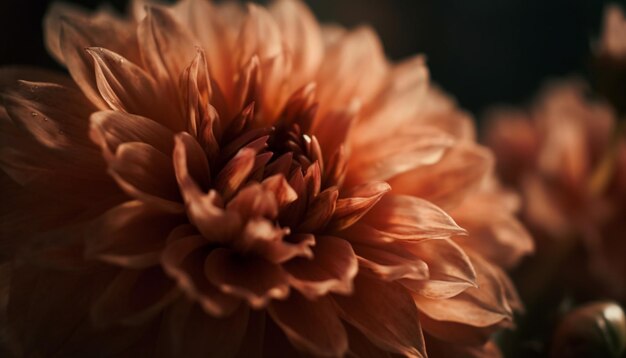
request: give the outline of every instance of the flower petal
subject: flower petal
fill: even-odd
[[[244,305],[227,317],[216,318],[203,312],[199,306],[185,300],[180,300],[165,311],[160,338],[157,342],[157,350],[167,356],[194,357],[233,357],[239,349],[246,333],[250,312],[249,308]]]
[[[409,357],[427,357],[420,322],[415,304],[407,291],[401,286],[395,283],[387,283],[374,278],[370,278],[365,275],[359,275],[355,280],[355,292],[350,296],[333,296],[340,313],[340,317],[355,327],[375,344],[385,350],[405,355]]]
[[[244,182],[252,171],[255,161],[256,153],[254,149],[243,148],[238,152],[236,156],[229,161],[220,172],[217,177],[215,183],[216,188],[224,197],[227,200],[235,193]]]
[[[8,114],[14,122],[26,131],[40,144],[51,149],[70,150],[78,147],[88,153],[93,154],[93,145],[87,136],[88,126],[86,119],[95,108],[82,93],[74,88],[54,83],[28,82],[19,80],[16,86],[10,88],[3,96],[4,105]]]
[[[312,301],[296,293],[292,293],[286,301],[275,301],[270,304],[268,311],[274,322],[279,325],[293,345],[306,352],[318,356],[343,356],[348,348],[348,342],[346,332],[339,318],[331,300],[325,297]]]
[[[160,252],[170,231],[182,222],[182,218],[159,210],[139,201],[130,201],[109,210],[95,221],[89,230],[90,234],[85,243],[85,251],[87,258],[96,258],[117,265],[126,267],[143,268],[157,263]]]
[[[343,198],[337,199],[335,209],[329,226],[336,230],[340,230],[348,227],[359,220],[374,206],[376,205],[385,193],[392,189],[386,182],[371,182],[347,190],[342,193]]]
[[[379,203],[366,214],[362,221],[388,237],[394,238],[400,240],[418,240],[436,238],[446,238],[466,234],[465,230],[458,226],[448,214],[436,206],[429,202],[415,197],[400,195],[386,195],[381,199]]]
[[[432,127],[420,126],[418,131],[412,131],[405,129],[386,138],[380,138],[356,148],[349,163],[348,174],[348,181],[358,183],[374,180],[387,180],[417,168],[422,168],[439,162],[447,151],[454,145],[454,139],[449,135]],[[395,185],[391,186],[395,189]]]
[[[261,258],[253,257],[239,258],[232,250],[219,248],[210,252],[205,262],[205,273],[210,282],[220,288],[223,292],[246,299],[253,308],[262,308],[272,299],[284,299],[289,293],[289,287],[285,273],[282,268]]]
[[[175,131],[183,129],[183,123],[179,122],[179,117],[174,110],[178,106],[172,106],[165,103],[156,81],[140,67],[119,55],[107,49],[94,47],[85,49],[94,59],[97,87],[100,94],[111,109],[138,115],[142,115],[155,120],[167,127]]]
[[[477,287],[469,288],[459,294],[444,300],[435,297],[431,298],[421,294],[414,294],[413,296],[420,312],[437,321],[455,322],[477,327],[487,327],[505,321],[510,322],[513,313],[508,305],[506,295],[497,272],[492,269],[491,265],[475,254],[472,258],[472,262],[476,270],[476,279]]]
[[[109,172],[114,178],[122,189],[130,196],[147,203],[152,204],[172,213],[176,213],[184,211],[170,158],[148,144],[137,142],[123,143],[118,147],[114,158],[109,164]]]
[[[417,280],[425,280],[429,278],[429,269],[427,264],[416,256],[405,250],[390,250],[382,246],[377,247],[358,244],[352,244],[355,251],[361,268],[366,268],[385,281],[395,281],[403,278]]]
[[[325,295],[329,292],[333,292],[343,294],[350,294],[353,289],[353,280],[358,271],[358,264],[357,259],[351,246],[348,242],[340,238],[329,236],[316,237],[316,245],[312,248],[313,254],[312,259],[302,258],[295,258],[283,264],[284,269],[288,272],[290,284],[311,300]]]
[[[432,239],[415,242],[405,242],[402,247],[426,263],[429,269],[429,278],[422,280],[402,280],[402,284],[406,287],[422,296],[440,300],[455,296],[464,291],[477,285],[477,274],[467,254],[453,241],[449,239]]]
[[[395,192],[399,194],[406,194],[423,198],[445,209],[453,208],[464,200],[466,196],[475,191],[483,181],[486,175],[491,172],[493,165],[493,158],[491,152],[480,146],[471,144],[458,144],[448,150],[442,159],[433,165],[421,167],[391,180],[390,184]]]
[[[338,195],[338,189],[335,187],[331,187],[320,193],[310,204],[304,220],[297,229],[301,232],[313,232],[322,229],[330,220],[334,212]]]
[[[142,270],[124,270],[120,272],[103,293],[94,303],[91,310],[91,316],[95,325],[101,327],[111,325],[115,323],[132,324],[142,323],[159,314],[165,306],[171,303],[179,294],[175,287],[174,282],[167,278],[159,266]]]
[[[361,27],[340,38],[337,42],[328,47],[317,75],[318,91],[318,97],[320,105],[320,115],[322,118],[328,109],[335,109],[355,98],[362,103],[367,103],[380,89],[383,84],[388,71],[388,65],[379,39],[371,28]]]
[[[205,276],[203,267],[205,258],[209,251],[207,247],[210,243],[199,235],[193,235],[174,239],[166,246],[161,255],[161,263],[165,272],[177,282],[179,288],[192,300],[197,302],[202,308],[206,312],[210,315],[218,317],[223,317],[232,314],[240,305],[241,300],[223,293],[210,283]]]
[[[290,78],[291,88],[299,88],[304,85],[313,78],[318,68],[323,56],[323,47],[320,28],[315,18],[308,8],[301,1],[276,1],[270,6],[270,11],[275,19],[282,36],[284,45],[291,55],[293,78]]]
[[[146,6],[146,15],[139,24],[137,31],[141,56],[144,65],[159,83],[168,83],[170,88],[177,88],[179,78],[183,71],[192,60],[196,52],[192,35],[182,26],[166,8],[158,6]]]
[[[92,140],[102,148],[103,154],[107,160],[110,160],[116,151],[118,146],[127,142],[142,142],[150,145],[166,155],[171,155],[173,147],[173,134],[170,130],[158,123],[147,118],[113,110],[107,110],[93,113],[90,118],[91,125],[90,136]]]

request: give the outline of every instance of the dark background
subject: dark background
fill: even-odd
[[[433,80],[458,99],[461,105],[478,115],[489,105],[501,103],[521,104],[528,100],[547,79],[577,74],[586,76],[592,44],[600,30],[603,8],[610,1],[602,0],[307,0],[320,21],[338,23],[350,27],[362,24],[371,24],[381,36],[387,55],[393,59],[400,59],[415,53],[426,53]],[[51,0],[0,0],[0,64],[27,64],[60,69],[45,51],[42,39],[41,20]],[[92,8],[104,2],[97,0],[69,0]],[[125,9],[126,0],[110,0],[111,5],[119,9]]]

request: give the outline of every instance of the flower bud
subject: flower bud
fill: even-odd
[[[557,329],[554,338],[551,351],[551,357],[619,357],[626,349],[626,316],[622,308],[614,302],[594,302],[582,306],[573,310],[564,316]]]

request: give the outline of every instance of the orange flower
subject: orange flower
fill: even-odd
[[[535,107],[527,113],[519,110],[504,110],[494,112],[487,139],[498,157],[500,170],[506,183],[520,190],[524,199],[524,218],[543,247],[538,253],[547,262],[559,261],[558,257],[572,251],[573,245],[582,244],[586,250],[583,258],[577,257],[571,266],[567,266],[562,269],[568,271],[574,286],[579,286],[583,297],[602,297],[606,295],[624,300],[626,296],[626,267],[623,260],[625,227],[623,218],[626,211],[626,138],[618,131],[614,113],[607,104],[585,98],[585,87],[580,83],[572,81],[552,85],[546,89]]]
[[[471,120],[429,83],[427,69],[421,56],[393,65],[385,59],[377,36],[367,27],[352,31],[319,25],[301,2],[277,1],[268,8],[187,0],[168,8],[134,2],[132,19],[122,19],[103,10],[93,15],[63,5],[54,6],[45,20],[47,45],[52,55],[67,67],[73,80],[47,73],[4,70],[2,80],[24,79],[3,92],[1,163],[11,208],[3,216],[3,244],[13,263],[8,310],[10,328],[20,354],[99,355],[234,356],[292,356],[298,352],[319,356],[400,354],[417,358],[450,350],[478,354],[498,353],[488,339],[492,332],[512,324],[512,311],[521,307],[505,271],[532,248],[526,232],[513,217],[516,201],[493,183],[491,153],[475,144]]]

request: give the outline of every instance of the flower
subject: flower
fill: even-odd
[[[599,301],[586,304],[567,313],[560,322],[556,331],[551,350],[551,356],[556,357],[619,357],[626,349],[626,316],[622,308],[617,303]]]
[[[622,301],[626,299],[626,270],[622,256],[625,249],[623,237],[626,230],[623,219],[626,208],[626,138],[617,125],[614,110],[602,101],[588,99],[584,84],[574,81],[562,81],[546,88],[535,106],[528,111],[511,109],[494,110],[488,130],[487,141],[497,155],[500,173],[506,184],[520,191],[524,200],[523,217],[540,246],[537,254],[544,262],[559,266],[566,276],[567,286],[576,290],[578,298],[612,297]],[[543,267],[542,277],[550,277],[542,263],[535,267]],[[573,259],[566,259],[571,254]]]
[[[512,312],[522,307],[504,270],[533,248],[527,233],[513,217],[517,200],[494,183],[491,152],[475,143],[471,121],[450,99],[429,84],[425,63],[420,55],[396,65],[386,60],[377,36],[367,26],[351,31],[336,27],[320,27],[305,6],[296,1],[277,1],[267,9],[250,4],[246,10],[233,3],[215,4],[199,0],[186,0],[169,7],[134,2],[131,18],[120,18],[104,9],[92,15],[65,5],[54,5],[45,20],[47,46],[54,57],[66,66],[72,78],[46,73],[4,69],[3,82],[21,81],[3,91],[1,164],[10,208],[3,216],[3,243],[12,266],[7,316],[19,354],[99,355],[234,356],[293,356],[298,352],[318,356],[401,354],[417,358],[451,350],[476,355],[498,353],[490,338],[491,333],[512,325]]]

